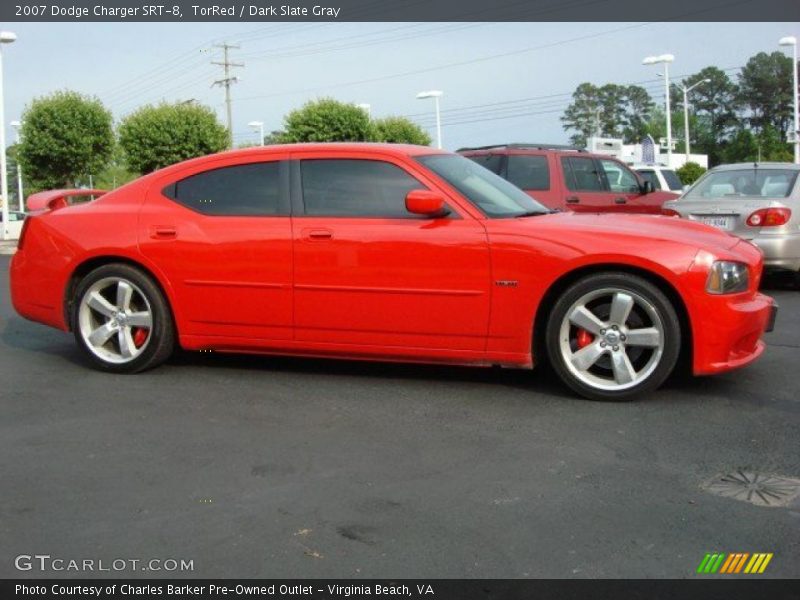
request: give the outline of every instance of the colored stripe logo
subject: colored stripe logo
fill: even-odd
[[[773,557],[773,553],[706,553],[696,571],[699,574],[763,574],[767,566]]]

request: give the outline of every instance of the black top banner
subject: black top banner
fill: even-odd
[[[796,0],[451,0],[285,0],[281,3],[270,0],[168,0],[163,4],[151,4],[135,0],[53,0],[41,2],[26,0],[0,2],[0,20],[8,22],[20,21],[33,22],[160,22],[173,21],[196,22],[204,21],[227,22],[292,22],[305,21],[380,22],[403,21],[428,22],[512,21],[529,22],[605,22],[666,21],[723,22],[741,21],[782,22],[800,21],[800,1]]]

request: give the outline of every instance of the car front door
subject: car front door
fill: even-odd
[[[611,205],[609,210],[615,212],[646,213],[661,214],[661,205],[667,199],[671,199],[673,195],[666,195],[662,192],[652,192],[648,194],[643,193],[642,183],[632,170],[620,162],[609,159],[596,159],[600,166],[601,175],[606,181],[605,186],[611,194]]]
[[[187,167],[186,171],[157,180],[149,192],[140,214],[140,248],[143,254],[162,270],[172,289],[183,335],[226,337],[236,339],[287,340],[292,338],[292,245],[288,190],[289,162],[256,155],[244,159],[221,156],[219,160],[197,166]]]
[[[332,156],[330,152],[293,155],[292,187],[294,252],[295,332],[297,342],[359,346],[359,352],[388,355],[409,353],[409,349],[480,351],[485,349],[490,303],[490,267],[487,237],[483,225],[451,204],[448,216],[427,218],[407,212],[404,197],[413,189],[435,189],[420,168],[391,157],[378,160],[372,155],[344,154]]]
[[[561,156],[561,163],[565,184],[565,208],[577,212],[610,212],[620,210],[614,200],[619,196],[609,191],[607,182],[599,164],[594,158],[583,156]]]

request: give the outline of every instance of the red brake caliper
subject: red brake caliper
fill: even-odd
[[[136,347],[140,347],[144,344],[147,339],[150,330],[143,328],[134,328],[133,335],[133,340]]]
[[[584,329],[579,328],[577,334],[577,340],[578,348],[581,349],[591,344],[594,340],[594,336],[590,333]]]

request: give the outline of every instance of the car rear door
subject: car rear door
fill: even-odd
[[[564,209],[563,191],[558,178],[552,176],[553,162],[546,152],[537,153],[527,152],[513,152],[507,155],[502,176],[510,182],[524,191],[533,198],[551,209]]]
[[[181,334],[245,339],[286,340],[292,338],[292,245],[288,190],[289,162],[256,154],[248,157],[227,157],[221,154],[219,159],[190,166],[181,172],[160,178],[149,191],[139,218],[139,242],[141,252],[162,271],[171,286],[177,313],[182,321]]]
[[[372,154],[328,151],[293,154],[292,183],[294,257],[295,329],[297,342],[359,346],[359,351],[374,354],[407,354],[411,348],[484,351],[488,326],[490,299],[490,269],[488,240],[482,223],[452,206],[450,215],[440,218],[424,218],[405,211],[405,195],[412,189],[436,189],[420,167],[405,164],[395,157],[377,158]]]

